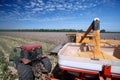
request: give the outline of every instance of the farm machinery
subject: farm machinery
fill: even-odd
[[[58,56],[58,60],[59,68],[62,70],[67,71],[67,73],[73,72],[71,73],[76,74],[73,76],[75,76],[73,80],[120,80],[120,46],[120,41],[118,40],[101,40],[100,37],[100,22],[99,18],[95,18],[91,24],[90,26],[85,33],[86,34],[81,35],[80,33],[74,34],[67,34],[68,38],[68,39],[70,43],[65,44],[61,50],[59,51]],[[91,33],[91,34],[88,33],[92,32]]]
[[[10,55],[12,56],[11,59],[13,61],[14,65],[18,72],[19,78],[19,80],[34,80],[36,76],[37,77],[40,77],[44,75],[42,74],[48,74],[51,70],[52,66],[50,61],[48,57],[43,54],[42,50],[42,46],[38,44],[23,44],[22,46],[14,48],[14,54]]]
[[[15,48],[14,51],[15,52],[19,52],[19,57],[14,57],[15,65],[18,71],[19,76],[20,80],[34,80],[35,75],[37,77],[38,77],[45,73],[50,73],[46,78],[42,78],[42,80],[58,80],[56,79],[63,80],[120,80],[120,44],[119,40],[101,40],[100,37],[100,20],[97,18],[95,18],[90,26],[85,33],[85,34],[78,33],[74,34],[67,34],[69,42],[64,45],[59,51],[57,57],[58,55],[58,60],[57,64],[51,72],[51,65],[50,61],[42,52],[42,46],[41,46],[37,44],[25,44],[20,47]]]

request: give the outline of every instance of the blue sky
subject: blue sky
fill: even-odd
[[[0,29],[81,29],[86,30],[89,26],[94,18],[98,17],[99,19],[100,17],[101,25],[101,29],[105,29],[108,31],[120,31],[120,0],[0,0]]]

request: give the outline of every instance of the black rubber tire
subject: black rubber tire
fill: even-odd
[[[86,80],[99,80],[99,75],[86,74],[85,76]]]
[[[48,57],[46,57],[41,60],[41,61],[43,65],[48,72],[49,74],[51,72],[52,66],[52,65]]]
[[[34,80],[35,78],[33,74],[33,73],[32,69],[30,65],[26,65],[22,63],[19,63],[18,66],[18,70],[17,68],[18,72],[19,80]]]

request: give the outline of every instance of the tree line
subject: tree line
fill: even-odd
[[[82,29],[0,29],[0,32],[86,32]],[[100,32],[101,33],[120,33],[120,32],[116,32],[106,31],[105,29],[101,29]]]
[[[7,31],[8,32],[14,32],[12,31],[17,32],[84,32],[81,28],[80,30],[74,29],[0,29],[1,32]]]

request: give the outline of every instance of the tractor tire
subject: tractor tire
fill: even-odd
[[[49,74],[51,72],[52,66],[52,65],[48,57],[46,57],[41,60],[41,61],[44,67],[48,72]]]
[[[34,80],[35,78],[33,74],[33,73],[32,69],[30,65],[26,65],[22,63],[19,63],[18,66],[18,70],[17,68],[18,72],[19,80]]]

